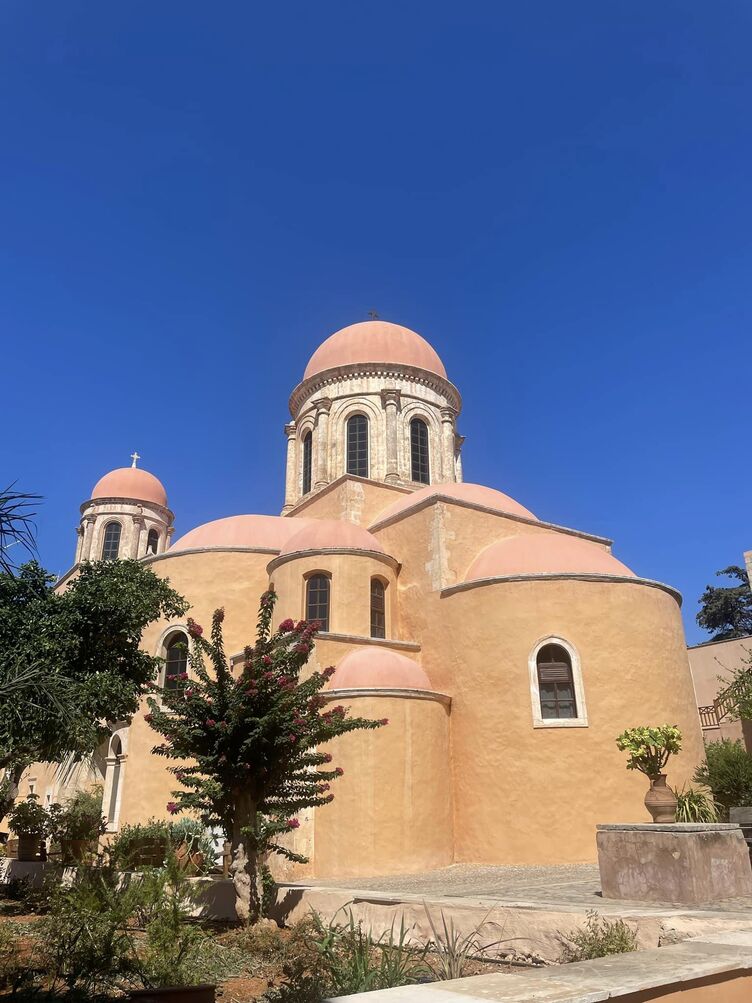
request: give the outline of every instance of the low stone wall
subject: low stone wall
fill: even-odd
[[[689,940],[675,946],[608,957],[597,960],[511,974],[496,974],[360,994],[356,999],[365,1003],[471,1003],[475,1001],[502,1003],[597,1003],[608,1000],[618,1000],[622,1003],[647,1003],[655,1000],[664,1003],[748,1003],[752,996],[752,932],[745,931]],[[354,997],[335,997],[327,1002],[333,1003]]]

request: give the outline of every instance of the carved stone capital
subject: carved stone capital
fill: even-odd
[[[380,392],[382,403],[382,407],[385,409],[392,405],[399,411],[401,410],[401,392],[396,389],[382,389]]]
[[[296,433],[297,426],[295,422],[291,422],[284,425],[284,433],[289,440],[295,437]]]
[[[316,417],[323,413],[328,415],[332,406],[332,400],[329,398],[323,397],[312,401],[312,405],[316,410]]]
[[[457,416],[457,412],[454,408],[448,407],[441,407],[440,412],[441,418],[443,422],[453,423]]]
[[[457,434],[455,437],[455,454],[458,455],[460,454],[462,447],[466,438],[464,435]]]

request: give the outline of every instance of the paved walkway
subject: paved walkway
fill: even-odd
[[[492,901],[498,904],[554,909],[591,909],[623,915],[625,910],[634,909],[643,914],[668,910],[677,912],[676,906],[636,902],[615,901],[601,898],[598,867],[594,864],[547,866],[501,866],[457,864],[445,868],[409,874],[314,880],[304,884],[333,888],[345,888],[359,892],[370,891],[398,896],[418,896],[433,900],[461,898]],[[752,899],[740,898],[683,911],[725,913],[749,912],[752,920]]]

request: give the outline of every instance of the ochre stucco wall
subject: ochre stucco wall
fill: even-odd
[[[452,678],[452,766],[455,796],[456,860],[504,863],[550,863],[595,860],[595,823],[649,820],[642,802],[648,783],[640,774],[626,771],[626,757],[616,749],[615,737],[628,726],[667,723],[679,725],[684,737],[682,753],[668,763],[669,783],[679,787],[691,778],[703,752],[678,605],[665,591],[638,584],[556,580],[501,583],[451,595],[435,602],[434,629],[424,639],[422,664],[438,689]],[[528,659],[535,644],[550,634],[567,640],[580,655],[588,720],[587,727],[534,727]]]
[[[440,701],[394,696],[365,696],[337,700],[355,716],[390,720],[383,728],[347,734],[331,745],[335,763],[344,769],[344,776],[333,785],[334,802],[316,812],[313,872],[317,878],[401,872],[442,866],[452,862],[452,827],[451,786],[446,769],[449,752],[449,709]]]

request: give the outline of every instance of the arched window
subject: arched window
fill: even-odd
[[[102,560],[113,560],[118,558],[121,534],[121,526],[119,522],[113,521],[107,524],[105,528],[102,552]]]
[[[307,579],[306,590],[306,619],[310,621],[317,621],[321,624],[320,631],[329,631],[330,587],[330,578],[323,574],[316,574]]]
[[[369,447],[368,420],[363,414],[357,414],[350,417],[347,422],[347,473],[366,478],[369,474]]]
[[[385,583],[378,578],[371,578],[370,601],[371,636],[374,638],[386,638],[386,632]]]
[[[310,492],[312,484],[312,434],[309,430],[303,437],[302,444],[303,448],[302,469],[302,491],[305,495]]]
[[[567,650],[558,644],[550,643],[543,646],[538,652],[536,661],[541,712],[541,719],[574,719],[578,716],[571,657]]]
[[[118,801],[121,776],[121,768],[122,744],[120,738],[116,735],[112,739],[109,751],[108,762],[108,767],[111,771],[110,786],[110,790],[107,808],[107,821],[109,825],[114,825],[117,815]]]
[[[413,481],[426,484],[430,483],[429,450],[428,428],[425,421],[419,418],[413,418],[410,423],[411,463],[411,477]]]
[[[181,632],[176,632],[169,637],[165,649],[165,663],[164,688],[168,690],[178,689],[185,685],[185,681],[174,677],[188,672],[188,640],[185,634]]]
[[[147,555],[152,554],[156,554],[157,552],[159,540],[159,532],[153,528],[148,532],[146,551]]]

